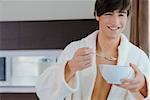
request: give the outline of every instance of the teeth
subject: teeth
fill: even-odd
[[[109,29],[115,30],[118,28],[111,28]]]
[[[107,27],[112,30],[116,30],[120,28],[118,27]]]

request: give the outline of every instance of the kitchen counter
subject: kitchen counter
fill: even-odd
[[[35,86],[0,86],[0,93],[35,93]]]
[[[39,77],[33,77],[29,76],[31,77],[14,77],[10,80],[12,81],[7,82],[3,81],[5,82],[0,82],[0,93],[8,93],[6,92],[13,93],[11,92],[15,93],[19,93],[17,92],[22,93],[35,93],[35,85],[38,78]]]

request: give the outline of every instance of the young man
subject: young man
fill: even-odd
[[[37,94],[41,100],[100,100],[142,100],[146,97],[150,96],[149,88],[150,84],[150,63],[148,58],[144,52],[129,42],[125,36],[121,32],[124,30],[130,10],[131,2],[130,0],[96,0],[95,7],[95,11],[94,11],[96,19],[99,23],[99,29],[81,40],[73,42],[66,47],[61,55],[58,60],[58,62],[48,69],[41,75],[37,84]],[[110,84],[105,81],[102,76],[98,69],[99,64],[125,65],[130,65],[127,67],[132,67],[134,71],[133,76],[135,76],[134,79],[122,79],[122,84],[118,85],[114,84]]]

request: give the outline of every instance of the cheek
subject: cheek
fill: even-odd
[[[103,22],[99,22],[99,27],[102,31],[103,30],[107,28],[107,24]]]
[[[122,20],[122,25],[125,26],[127,22],[127,18],[126,18]]]
[[[103,21],[99,21],[99,25],[103,27],[106,27],[109,23],[109,21],[105,20],[101,20]]]
[[[126,21],[122,22],[122,28],[124,29],[126,26]]]

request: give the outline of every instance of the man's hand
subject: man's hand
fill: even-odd
[[[79,49],[75,52],[75,53],[73,57],[69,62],[68,60],[68,65],[70,69],[70,70],[75,72],[89,67],[92,65],[92,58],[93,52],[92,54],[92,49],[88,48],[81,48]]]
[[[119,86],[126,89],[130,90],[132,92],[137,92],[141,90],[139,89],[142,89],[146,83],[145,84],[145,79],[143,74],[141,72],[137,67],[136,65],[132,64],[130,64],[130,68],[131,66],[135,73],[135,78],[133,79],[126,79],[128,78],[120,80],[122,81],[122,84],[118,85]]]
[[[72,59],[68,61],[67,65],[66,63],[65,74],[65,78],[68,83],[72,77],[73,77],[76,72],[77,71],[82,70],[91,66],[92,64],[92,56],[93,54],[92,49],[84,47],[85,48],[79,48],[75,53]]]

